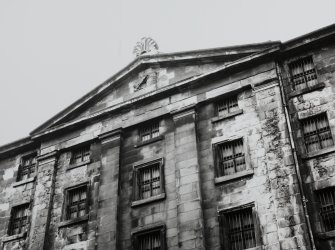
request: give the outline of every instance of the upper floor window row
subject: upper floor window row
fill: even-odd
[[[290,63],[289,66],[291,77],[291,81],[293,90],[297,90],[304,89],[308,87],[311,87],[317,84],[317,76],[315,68],[313,61],[312,56],[308,56],[297,60]]]
[[[36,154],[31,155],[22,157],[19,168],[18,172],[17,181],[20,181],[28,179],[34,176],[35,175],[36,165]]]
[[[307,151],[308,152],[314,152],[334,145],[333,139],[326,112],[324,113],[319,115],[315,116],[302,120],[303,131],[305,143]]]

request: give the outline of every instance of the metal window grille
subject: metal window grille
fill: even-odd
[[[330,231],[335,230],[335,189],[326,189],[319,192],[318,195],[320,203],[320,213],[325,231]]]
[[[72,159],[71,163],[74,164],[84,162],[88,160],[89,160],[90,156],[90,146],[86,146],[73,151]]]
[[[14,206],[11,213],[11,217],[9,231],[9,235],[12,235],[19,234],[25,231],[28,221],[29,204],[25,204],[15,207]]]
[[[143,199],[158,195],[161,193],[161,174],[160,163],[157,163],[152,165],[138,169],[138,188],[139,192],[138,193],[138,199]]]
[[[23,157],[22,159],[20,167],[19,166],[18,176],[17,180],[19,181],[27,179],[34,176],[36,167],[36,157],[34,156]]]
[[[231,113],[238,110],[238,106],[237,97],[236,95],[231,97],[230,97],[221,101],[217,103],[217,115],[219,116],[224,115],[230,113]]]
[[[335,145],[334,144],[332,136],[327,117],[325,113],[320,115],[309,118],[302,121],[305,144],[308,152],[312,152],[325,148]]]
[[[68,191],[67,195],[68,195],[66,211],[66,219],[72,219],[81,217],[87,214],[87,185],[69,190]]]
[[[161,250],[161,232],[159,231],[155,231],[153,232],[152,232],[138,236],[138,245],[136,249],[141,250]]]
[[[309,56],[290,63],[289,66],[291,74],[292,85],[294,90],[296,90],[303,89],[307,87],[311,87],[317,84],[317,80],[316,69],[315,71],[313,60],[311,56]]]
[[[240,210],[222,214],[222,216],[225,218],[220,220],[220,226],[222,230],[223,226],[227,235],[226,236],[229,250],[239,250],[251,248],[256,247],[256,239],[254,221],[253,217],[252,208],[249,208],[245,208]]]
[[[159,136],[160,135],[159,130],[159,124],[160,123],[156,122],[152,124],[149,124],[145,126],[140,129],[140,137],[141,141],[146,141]]]
[[[231,142],[225,143],[220,144],[216,145],[216,151],[215,149],[216,157],[216,164],[217,172],[218,176],[222,176],[231,175],[244,170],[246,169],[245,156],[243,149],[243,142],[241,138],[240,140],[236,140]]]

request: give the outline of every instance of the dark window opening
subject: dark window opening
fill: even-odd
[[[30,203],[18,206],[12,208],[11,215],[10,223],[9,228],[9,232],[8,230],[9,235],[14,235],[22,233],[26,231],[26,227],[28,222],[29,204]]]
[[[87,195],[88,191],[87,189],[87,185],[79,187],[75,188],[74,188],[67,191],[67,195],[66,214],[66,218],[67,220],[72,219],[79,218],[86,215],[88,211],[88,200]]]
[[[20,181],[31,178],[32,177],[35,175],[36,163],[36,155],[31,155],[29,156],[23,157],[21,160],[21,165],[20,163],[18,174],[17,181]]]
[[[156,229],[144,232],[136,233],[138,234],[133,235],[133,249],[140,250],[164,250],[165,248],[165,231],[164,227],[161,227]]]
[[[291,63],[289,65],[291,76],[292,86],[293,90],[298,90],[313,86],[317,84],[317,76],[312,57],[310,56],[298,60]]]
[[[158,137],[160,135],[159,130],[159,123],[157,122],[155,122],[151,124],[148,124],[140,129],[139,136],[140,134],[140,139],[142,142],[147,141],[154,138]]]
[[[333,188],[331,189],[326,189],[318,192],[318,196],[320,204],[320,213],[325,232],[335,230],[335,192],[334,194],[335,189]]]
[[[86,146],[81,148],[80,148],[73,151],[72,153],[71,164],[76,164],[88,161],[90,158],[90,146]]]
[[[225,99],[219,102],[217,102],[216,107],[217,116],[222,116],[236,111],[239,110],[237,98],[237,96],[236,95]]]
[[[239,139],[234,141],[225,143],[217,144],[214,147],[215,157],[216,161],[216,165],[217,177],[231,175],[241,171],[246,170],[245,154],[243,148],[243,140]]]
[[[236,211],[228,212],[222,212],[220,215],[220,224],[221,232],[224,234],[223,237],[227,241],[222,244],[230,250],[241,250],[256,247],[257,243],[256,241],[255,226],[253,214],[252,207],[244,208]]]
[[[306,119],[302,121],[304,138],[307,151],[310,152],[318,151],[318,150],[329,147],[334,145],[332,136],[327,117],[326,113],[319,115]]]

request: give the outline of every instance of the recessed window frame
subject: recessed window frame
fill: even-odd
[[[138,133],[138,142],[141,143],[146,143],[156,139],[156,138],[160,138],[161,135],[160,130],[160,121],[156,120],[155,120],[151,122],[147,122],[139,126]]]
[[[215,103],[215,113],[217,117],[227,116],[231,114],[233,114],[239,111],[240,111],[240,109],[238,103],[238,95],[236,92],[235,94],[231,94],[227,96],[224,96],[218,99]]]
[[[87,217],[89,213],[89,197],[90,199],[89,192],[89,183],[87,182],[86,182],[70,187],[66,188],[64,194],[64,200],[63,213],[63,217],[62,221],[80,221],[83,219],[87,219]],[[78,216],[74,218],[71,218],[70,212],[70,208],[71,206],[70,201],[71,193],[77,191],[75,190],[79,191],[80,189],[85,190],[86,194],[85,205],[85,214],[81,216]],[[78,204],[77,206],[78,212],[77,210],[77,215],[79,212],[79,208],[80,204]]]
[[[157,226],[135,232],[137,233],[132,233],[132,249],[135,250],[141,249],[140,246],[141,242],[141,238],[151,234],[159,234],[160,241],[160,245],[159,250],[166,250],[166,226],[164,225],[160,226]],[[155,248],[151,248],[149,249],[153,249]]]
[[[253,202],[246,204],[232,208],[226,209],[219,211],[218,215],[220,232],[220,241],[221,249],[237,250],[242,249],[249,249],[249,248],[253,249],[258,247],[261,246],[260,233],[260,229],[259,222],[257,218],[257,212],[255,208],[254,202]],[[239,233],[237,232],[229,232],[229,224],[228,220],[229,216],[240,213],[243,211],[248,211],[248,209],[253,223],[254,245],[254,246],[249,247],[245,248],[235,248],[233,247],[230,239],[229,240],[229,235],[235,233]],[[238,231],[243,234],[243,232],[248,230],[240,230],[242,231]]]
[[[312,54],[308,54],[297,58],[294,58],[288,61],[287,66],[289,74],[290,84],[292,91],[300,91],[306,89],[312,88],[318,85],[318,78],[319,80],[318,74],[316,69],[316,65]],[[306,86],[302,87],[297,88],[297,85],[294,79],[299,77],[302,77],[304,80],[303,84]],[[301,64],[301,71],[301,76],[298,76],[298,74],[294,74],[293,70],[298,68],[297,64]],[[304,62],[308,61],[309,59],[313,67],[307,70],[303,67],[305,66]],[[306,71],[312,71],[312,79],[308,79],[308,72]],[[312,81],[316,81],[312,84],[308,84]]]
[[[213,153],[215,169],[215,174],[216,178],[224,177],[229,176],[233,176],[241,172],[245,171],[249,169],[248,167],[246,154],[245,141],[243,137],[239,137],[241,138],[236,138],[219,142],[213,144]],[[220,151],[222,151],[221,147],[228,146],[232,144],[233,150],[233,154],[235,157],[231,158],[233,159],[235,172],[231,174],[224,174],[221,169],[220,164]],[[241,146],[244,160],[244,165],[245,165],[244,169],[240,171],[236,171],[236,166],[237,168],[236,162],[236,158],[240,157],[242,156],[236,156],[234,144],[239,143],[239,142],[243,145]],[[228,161],[232,159],[230,159],[225,159],[225,161]]]
[[[21,204],[13,206],[11,209],[10,216],[10,220],[9,222],[7,234],[10,236],[12,236],[22,234],[27,232],[29,224],[30,218],[30,202],[26,202]],[[20,223],[19,232],[14,232],[14,223]],[[17,216],[18,211],[20,211],[20,213],[24,213],[24,215],[17,218],[16,214]],[[23,226],[21,225],[24,224]]]
[[[318,203],[319,209],[319,214],[321,225],[322,231],[328,233],[326,232],[330,232],[335,231],[335,187],[328,187],[316,191],[316,199]],[[326,221],[324,214],[332,214],[332,225],[330,225],[329,221]],[[322,203],[329,203],[326,205]]]
[[[133,168],[133,206],[139,205],[145,203],[165,198],[165,186],[164,165],[164,160],[163,158],[159,158],[154,160],[153,160],[143,163],[134,165]],[[140,179],[139,181],[141,171],[143,171],[148,168],[155,166],[156,165],[160,166],[159,167],[159,171],[160,177],[159,175],[160,190],[158,194],[149,196],[144,198],[140,197]]]
[[[37,164],[37,153],[35,152],[25,155],[24,155],[21,157],[17,175],[16,182],[21,182],[27,180],[36,176]],[[27,159],[29,162],[29,164],[27,166],[26,163]],[[22,174],[26,171],[29,172],[26,174]],[[27,178],[22,178],[25,176],[27,176]]]
[[[303,137],[304,147],[308,155],[309,154],[314,154],[320,151],[330,148],[334,146],[334,138],[331,126],[330,126],[328,117],[327,112],[324,112],[317,114],[300,120],[301,128],[301,132]],[[308,146],[308,142],[307,137],[317,136],[317,140],[318,144],[317,144],[319,148],[314,150],[309,150]],[[325,132],[329,132],[331,139],[331,145],[329,145],[323,146],[320,134],[325,133]],[[313,121],[316,125],[316,129],[317,130],[313,131],[314,134],[310,134],[311,132],[305,133],[305,127],[307,123],[312,123]],[[316,120],[316,119],[317,119],[323,116],[324,116],[327,126],[322,128],[322,129],[327,128],[327,129],[319,131],[319,126]]]

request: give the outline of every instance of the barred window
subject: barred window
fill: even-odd
[[[22,233],[26,231],[26,228],[28,223],[29,203],[26,204],[18,206],[12,208],[10,221],[8,233],[10,235],[14,235]]]
[[[241,171],[246,170],[245,155],[243,149],[243,139],[238,139],[240,140],[235,140],[230,142],[222,143],[214,145],[215,161],[217,177],[231,175]]]
[[[66,220],[78,218],[86,215],[88,211],[88,200],[87,196],[88,192],[88,188],[87,184],[82,186],[78,187],[67,190],[66,197]]]
[[[292,86],[293,90],[297,90],[306,88],[307,87],[311,87],[317,84],[317,76],[313,61],[312,56],[310,56],[295,61],[289,64],[290,71],[291,75]]]
[[[166,249],[165,246],[165,228],[163,227],[159,227],[159,228],[143,232],[138,233],[133,235],[133,249],[140,250],[162,250]]]
[[[329,147],[334,145],[332,136],[327,117],[326,113],[319,115],[303,120],[302,119],[303,131],[306,148],[308,152],[312,152],[317,151],[321,149]]]
[[[18,181],[24,180],[32,177],[35,175],[36,163],[36,155],[29,155],[31,156],[26,156],[21,159],[21,163],[19,167],[18,173],[17,180]]]
[[[159,122],[155,122],[153,123],[147,124],[144,126],[140,128],[139,134],[140,138],[140,141],[144,142],[157,137],[160,135],[159,130]]]
[[[228,212],[221,212],[220,217],[220,227],[222,235],[223,240],[222,244],[224,249],[235,250],[241,250],[256,247],[257,243],[256,238],[255,226],[253,214],[252,207],[243,208],[236,211]]]
[[[237,98],[237,95],[226,98],[216,103],[216,111],[218,116],[226,115],[226,114],[234,112],[238,110],[239,110]]]
[[[83,147],[77,149],[72,152],[71,163],[72,164],[76,164],[88,161],[90,158],[90,145]]]
[[[323,226],[325,231],[330,231],[335,230],[335,190],[334,188],[330,188],[328,189],[322,190],[318,192],[318,196],[320,204],[320,213],[322,221]]]
[[[135,177],[134,175],[135,185],[135,200],[139,200],[148,198],[156,196],[160,194],[164,193],[163,179],[163,175],[162,162],[161,160],[153,162],[148,164],[136,167],[134,171]]]

